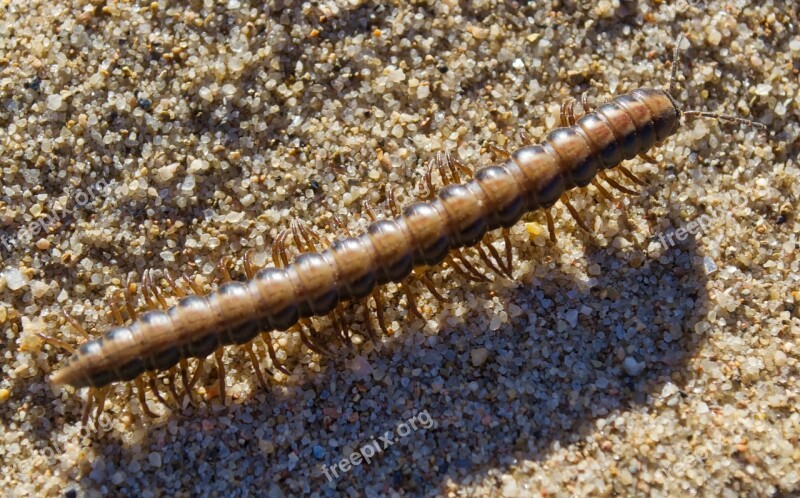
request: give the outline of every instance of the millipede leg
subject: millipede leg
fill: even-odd
[[[658,161],[647,153],[641,152],[643,153],[638,154],[638,157],[651,164],[658,164]]]
[[[135,289],[135,285],[130,274],[129,274],[125,284],[124,293],[124,298],[127,311],[129,316],[131,320],[136,320],[136,314],[135,307],[133,302],[132,289]]]
[[[445,169],[443,154],[439,151],[435,156],[435,164],[441,180],[443,185],[446,186],[452,183],[450,178]]]
[[[612,178],[608,176],[605,172],[600,172],[598,175],[604,180],[612,187],[621,192],[631,195],[638,195],[638,192],[627,188],[621,185]]]
[[[143,381],[141,375],[135,379],[135,382],[138,398],[143,411],[146,415],[152,418],[158,417],[155,413],[151,411],[147,403],[145,395],[145,385]]]
[[[268,375],[274,377],[274,372],[269,368],[263,365],[266,359],[264,353],[262,349],[256,342],[255,337],[251,342],[253,349],[256,354],[259,364]]]
[[[164,271],[164,277],[167,281],[170,287],[172,293],[175,297],[180,298],[186,297],[186,293],[176,282],[168,271]]]
[[[442,162],[441,155],[437,153],[436,159],[436,163],[437,169],[443,185],[446,186],[450,184],[451,182],[449,177],[446,173]]]
[[[149,269],[145,269],[142,273],[141,280],[141,288],[142,296],[145,302],[146,309],[155,309],[155,304],[150,295],[148,282],[149,274]]]
[[[154,294],[161,307],[162,310],[165,310],[169,308],[169,306],[166,300],[161,292],[156,285],[153,288]]]
[[[472,178],[474,175],[474,169],[466,165],[456,158],[453,158],[453,161],[456,167],[464,173],[467,177],[468,178]]]
[[[440,166],[440,173],[449,172],[450,176],[450,183],[460,183],[460,176],[455,169],[455,167],[452,162],[452,158],[449,153],[445,153],[439,152],[437,155],[437,161]]]
[[[184,389],[184,395],[188,396],[190,401],[194,406],[194,397],[190,389],[189,384],[188,372],[189,366],[187,358],[181,358],[179,362],[179,371],[181,379]]]
[[[181,407],[181,397],[177,391],[176,380],[177,370],[175,366],[173,366],[168,369],[167,373],[168,387],[168,393],[172,396],[176,406]]]
[[[134,395],[134,383],[132,382],[125,382],[120,385],[123,385],[125,389],[125,393],[123,395],[124,398],[129,399],[133,397]]]
[[[124,325],[124,321],[121,314],[117,300],[118,292],[116,292],[109,298],[109,303],[115,323],[119,326]]]
[[[272,262],[275,263],[275,268],[283,268],[289,265],[289,258],[286,254],[286,239],[291,231],[287,228],[284,228],[275,238],[275,242],[272,246]]]
[[[368,337],[374,342],[377,341],[377,336],[371,318],[369,311],[369,298],[363,300],[363,319]]]
[[[485,244],[492,258],[505,276],[511,279],[511,267],[506,265],[499,253],[492,243],[488,239],[488,237],[484,239],[483,244]]]
[[[381,290],[376,288],[372,291],[372,296],[375,301],[376,305],[376,312],[378,320],[379,326],[386,336],[391,335],[387,326],[386,326],[384,314],[384,307]]]
[[[226,404],[226,386],[225,369],[224,365],[223,360],[224,349],[220,347],[215,352],[215,358],[218,370],[219,377],[218,382],[219,398],[223,406]]]
[[[437,301],[441,302],[445,302],[446,300],[438,291],[434,283],[427,274],[421,271],[417,274],[415,269],[415,275],[431,293]]]
[[[307,246],[301,237],[299,223],[297,220],[291,220],[291,232],[294,243],[300,253],[311,252],[312,248]]]
[[[595,179],[591,182],[598,190],[601,194],[605,198],[612,202],[616,202],[616,201],[612,194],[606,189]],[[626,226],[630,229],[632,229],[631,223],[628,217],[627,209],[624,203],[621,202],[617,204],[619,208],[624,214],[623,220]]]
[[[623,174],[625,176],[635,183],[639,184],[639,185],[644,187],[648,186],[647,182],[642,180],[632,173],[629,169],[622,165],[616,166]]]
[[[592,111],[591,110],[588,104],[588,101],[586,92],[584,92],[581,96],[581,102],[584,113],[584,115],[588,114]]]
[[[340,320],[337,312],[339,305],[337,305],[337,308],[332,311],[330,315],[331,321],[331,325],[335,333],[341,344],[347,346],[348,348],[352,348],[352,343],[345,330]]]
[[[505,247],[506,259],[507,263],[506,263],[509,275],[509,278],[513,278],[513,247],[511,243],[510,236],[510,232],[508,228],[502,228],[502,234],[504,239]]]
[[[99,426],[99,418],[102,413],[104,409],[106,398],[111,387],[112,386],[106,386],[99,389],[97,396],[97,404],[95,408],[95,416],[94,420],[95,426]]]
[[[455,271],[460,275],[468,279],[477,282],[485,281],[477,276],[472,274],[463,267],[461,265],[451,254],[448,254],[445,260],[451,268]]]
[[[556,243],[557,239],[556,233],[554,225],[554,222],[551,210],[553,208],[548,208],[550,209],[545,210],[545,215],[549,233],[549,237],[552,243]]]
[[[486,275],[475,268],[464,255],[461,249],[456,249],[452,251],[456,256],[458,256],[460,261],[468,271],[479,279],[479,281],[491,282],[491,279]]]
[[[148,290],[149,294],[153,300],[153,309],[159,309],[163,298],[159,299],[160,295],[157,288],[156,284],[153,282],[152,269],[148,270],[145,270],[146,280],[145,286]]]
[[[160,306],[160,309],[165,310],[169,307],[167,303],[160,290],[158,285],[152,281],[152,271],[149,281],[150,285],[150,289],[155,299]]]
[[[487,147],[489,150],[497,156],[503,159],[508,159],[511,157],[511,153],[507,150],[494,144],[488,144]]]
[[[440,151],[435,154],[434,159],[437,170],[439,172],[440,178],[442,182],[445,186],[451,183],[451,180],[445,169],[445,164],[444,157],[443,153]]]
[[[203,290],[192,280],[189,277],[182,273],[181,278],[190,288],[196,295],[203,295],[205,294]]]
[[[447,165],[450,170],[453,177],[457,182],[461,182],[462,178],[462,174],[467,178],[471,178],[474,174],[472,170],[451,155],[450,152],[445,152],[445,161]]]
[[[533,144],[533,140],[531,136],[528,132],[524,130],[520,130],[519,133],[520,139],[524,145],[531,145]]]
[[[616,202],[616,199],[596,180],[598,179],[593,179],[591,183],[595,186],[603,197],[612,202]]]
[[[574,124],[577,122],[574,111],[575,101],[574,99],[571,99],[568,104],[567,108],[568,116],[568,122],[570,126],[576,125]]]
[[[400,211],[399,211],[397,199],[396,195],[397,189],[393,187],[387,189],[386,195],[388,200],[389,209],[392,216],[396,217],[400,215]]]
[[[334,214],[332,217],[333,224],[337,226],[347,237],[351,237],[352,235],[348,228],[346,224],[345,224]]]
[[[244,345],[243,347],[246,351],[252,364],[260,384],[265,391],[268,387],[260,367],[258,359],[254,350],[252,341]]]
[[[318,252],[317,244],[330,246],[330,243],[328,241],[324,241],[321,235],[316,231],[312,228],[301,222],[300,225],[300,231],[308,247],[314,252]]]
[[[149,310],[153,310],[157,309],[157,305],[150,295],[150,283],[149,285],[150,274],[148,270],[145,270],[142,275],[142,283],[141,281],[142,288],[141,292],[145,303],[145,308]]]
[[[35,334],[47,343],[63,349],[71,354],[75,354],[75,347],[63,340],[38,332]],[[85,340],[90,339],[89,335],[83,327],[68,313],[62,307],[61,313],[69,324],[83,336]]]
[[[194,386],[198,381],[201,375],[204,370],[205,358],[198,358],[198,362],[193,375],[190,380],[187,388],[187,392],[193,390]]]
[[[82,415],[81,424],[84,427],[87,423],[93,407],[93,402],[97,392],[96,388],[89,388],[87,395],[87,402],[84,408],[84,411]]]
[[[373,222],[377,220],[377,216],[372,206],[369,202],[365,201],[363,205],[366,213],[371,222]]]
[[[317,349],[317,348],[311,341],[307,336],[305,329],[301,326],[297,329],[302,341],[310,351],[318,354],[323,355],[323,353]]]
[[[160,392],[156,383],[157,377],[153,374],[148,374],[148,384],[155,397],[166,407],[169,409],[171,409],[168,403],[162,396]]]
[[[568,110],[568,106],[570,105],[571,99],[562,102],[560,109],[560,123],[562,127],[570,126]]]
[[[320,354],[324,356],[331,356],[335,353],[333,347],[327,337],[323,335],[314,327],[310,319],[307,319],[307,325],[309,328],[309,337],[321,353]],[[333,324],[336,335],[348,348],[352,346],[352,344],[348,344],[348,339],[341,335],[346,332],[343,330],[336,330],[337,324]]]
[[[495,263],[490,260],[486,252],[483,248],[481,243],[477,243],[475,247],[478,252],[479,256],[482,260],[496,275],[500,276],[504,276],[503,271],[495,265]]]
[[[279,242],[286,232],[286,230],[282,230],[276,237],[273,244],[272,249],[272,257],[273,263],[276,268],[282,268],[282,266],[279,254]]]
[[[64,341],[42,333],[37,332],[36,335],[46,342],[63,349],[72,354],[75,352],[75,348],[70,344]]]
[[[301,339],[306,346],[312,351],[323,356],[332,354],[328,350],[317,343],[317,341],[319,336],[317,331],[309,319],[301,319],[298,323],[300,324],[299,329]],[[305,331],[307,327],[308,332]]]
[[[87,340],[91,337],[82,325],[65,310],[62,307],[61,313],[67,322]]]
[[[332,321],[333,325],[343,342],[343,344],[352,349],[353,345],[352,340],[352,334],[349,333],[350,329],[344,317],[344,310],[341,303],[339,303],[332,313]]]
[[[435,191],[432,178],[434,160],[431,160],[425,173],[423,181],[424,181],[425,191],[422,195],[420,199],[427,200],[432,200],[435,196]],[[419,191],[423,189],[418,188]]]
[[[261,332],[262,340],[267,346],[268,354],[271,360],[274,367],[281,372],[287,375],[291,373],[278,361],[274,347],[271,337],[270,332]]]
[[[512,267],[508,263],[508,255],[506,252],[505,259],[501,256],[499,252],[492,243],[487,241],[485,243],[489,252],[493,259],[503,272],[509,279],[512,279]]]
[[[408,302],[408,309],[415,315],[419,318],[424,321],[426,319],[419,310],[417,306],[416,301],[413,290],[408,280],[401,283],[400,285],[402,289],[406,295]]]
[[[217,266],[217,269],[219,273],[219,278],[222,283],[229,282],[233,280],[231,275],[228,269],[228,264],[229,266],[231,260],[229,256],[224,256],[219,259]]]
[[[280,267],[287,267],[289,264],[289,257],[288,257],[286,241],[291,231],[290,229],[285,229],[281,235],[282,235],[276,243],[281,263]]]
[[[252,261],[253,255],[254,250],[252,248],[247,250],[243,259],[243,264],[245,275],[248,280],[252,279],[257,271],[255,266]]]
[[[589,233],[593,233],[592,232],[580,217],[576,209],[573,207],[566,194],[564,194],[560,199],[565,205],[572,216],[581,229]]]

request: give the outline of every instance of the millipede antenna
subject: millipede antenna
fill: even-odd
[[[765,124],[744,118],[736,116],[696,110],[690,110],[688,111],[683,111],[682,114],[689,117],[702,117],[714,119],[720,121],[728,121],[750,126],[764,130],[769,129]],[[673,53],[671,70],[667,88],[667,94],[673,97],[672,93],[676,78],[678,62],[677,62],[680,45],[683,39],[682,32],[677,38]]]
[[[682,33],[677,36],[675,47],[673,51],[672,64],[669,81],[668,82],[667,93],[672,97],[672,90],[677,71],[677,61],[679,50],[679,48],[683,38],[683,34]]]

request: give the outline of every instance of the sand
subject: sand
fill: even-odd
[[[59,3],[0,0],[0,257],[0,314],[2,365],[0,384],[0,488],[5,496],[467,496],[792,496],[800,493],[798,379],[800,320],[798,301],[798,59],[800,55],[797,10],[782,2],[534,2],[318,2],[247,2]],[[169,411],[150,395],[148,404],[162,416],[149,420],[124,385],[112,394],[97,425],[79,425],[86,392],[50,386],[48,377],[69,355],[38,337],[43,332],[75,345],[83,339],[59,314],[63,308],[95,334],[113,325],[109,297],[150,268],[166,294],[166,275],[188,274],[200,285],[212,286],[218,259],[255,249],[257,262],[271,261],[271,242],[296,218],[329,237],[343,234],[332,222],[334,214],[356,232],[368,225],[364,202],[387,215],[385,185],[398,187],[402,203],[411,202],[431,157],[448,150],[473,168],[494,162],[488,144],[517,148],[521,129],[540,142],[559,124],[559,104],[585,93],[592,108],[632,88],[666,85],[675,38],[682,33],[676,99],[686,108],[733,114],[768,124],[769,132],[713,120],[687,119],[681,131],[653,152],[656,165],[637,159],[628,164],[649,186],[639,188],[617,173],[612,176],[641,193],[605,201],[592,186],[569,195],[594,234],[584,233],[561,205],[555,212],[558,243],[551,243],[542,213],[533,213],[511,230],[516,259],[514,278],[475,283],[446,268],[430,272],[447,301],[440,304],[418,285],[417,302],[426,320],[410,315],[406,298],[391,285],[385,302],[392,335],[322,358],[306,350],[297,333],[276,335],[279,355],[292,369],[260,385],[243,351],[226,351],[227,406],[220,404],[211,362],[197,395],[202,401]],[[353,331],[365,331],[360,312],[347,311]]]

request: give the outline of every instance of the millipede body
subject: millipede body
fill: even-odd
[[[260,334],[289,329],[305,318],[329,314],[342,302],[367,299],[379,285],[406,280],[416,267],[438,265],[454,250],[480,243],[487,232],[512,226],[526,213],[553,206],[567,190],[588,185],[597,175],[643,153],[671,136],[679,129],[681,112],[668,90],[642,88],[620,96],[553,131],[541,145],[529,144],[509,153],[504,163],[480,168],[468,182],[447,184],[427,201],[408,205],[394,218],[374,221],[362,235],[340,239],[322,252],[305,252],[283,268],[263,268],[246,282],[229,281],[207,295],[186,296],[164,311],[148,311],[128,325],[114,328],[101,337],[85,342],[51,379],[56,384],[100,388],[116,382],[134,380],[146,372],[166,371],[189,358],[204,358],[226,345],[246,344]]]

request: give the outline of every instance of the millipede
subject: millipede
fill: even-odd
[[[289,373],[276,354],[275,335],[296,330],[308,350],[323,356],[331,353],[331,341],[351,347],[354,332],[349,330],[344,315],[344,303],[363,303],[364,339],[376,340],[378,333],[370,315],[372,301],[380,331],[389,335],[384,315],[383,287],[393,281],[406,296],[409,311],[421,317],[410,282],[422,283],[436,299],[444,300],[425,271],[443,263],[468,280],[488,280],[487,271],[513,279],[513,251],[508,230],[527,213],[544,210],[551,241],[557,240],[550,208],[560,200],[582,230],[589,230],[566,195],[570,190],[593,185],[604,199],[615,199],[600,180],[621,193],[637,193],[607,174],[615,169],[634,184],[647,185],[621,163],[639,157],[652,162],[649,151],[680,131],[681,117],[701,116],[767,128],[762,124],[739,117],[699,111],[682,111],[672,94],[677,64],[678,40],[666,89],[642,88],[623,94],[591,111],[585,96],[581,99],[583,114],[577,119],[574,98],[561,105],[561,126],[550,132],[542,144],[534,144],[527,132],[519,132],[523,146],[513,151],[490,145],[500,162],[474,170],[446,152],[435,155],[424,176],[425,194],[416,202],[401,208],[391,190],[387,196],[392,217],[380,220],[368,204],[365,210],[371,221],[364,233],[352,235],[341,221],[333,219],[346,236],[331,243],[303,223],[295,221],[275,238],[272,249],[273,266],[258,269],[249,250],[241,261],[247,281],[233,280],[228,269],[229,257],[219,263],[220,285],[208,293],[183,274],[181,287],[169,274],[164,275],[177,301],[171,307],[148,271],[141,282],[141,311],[134,302],[131,282],[111,298],[110,307],[117,326],[93,339],[78,322],[64,311],[65,319],[87,339],[76,349],[64,340],[40,334],[43,339],[72,353],[65,365],[51,376],[51,383],[89,389],[82,422],[87,423],[94,409],[96,419],[103,411],[111,386],[127,381],[131,392],[135,389],[143,414],[156,417],[147,400],[147,388],[166,407],[188,394],[190,401],[206,360],[213,354],[219,371],[219,399],[225,403],[224,347],[237,346],[248,356],[261,386],[267,386],[263,365],[269,355],[271,369]],[[311,317],[331,316],[331,326],[326,335],[315,329]],[[466,249],[474,249],[485,267],[483,272],[464,255]],[[497,249],[491,236],[500,231],[505,248]],[[292,243],[299,254],[291,260],[287,245]],[[432,179],[437,172],[443,185],[437,189]],[[265,344],[259,349],[253,346],[259,338]],[[192,374],[189,359],[197,362]],[[126,326],[123,309],[130,319]]]

